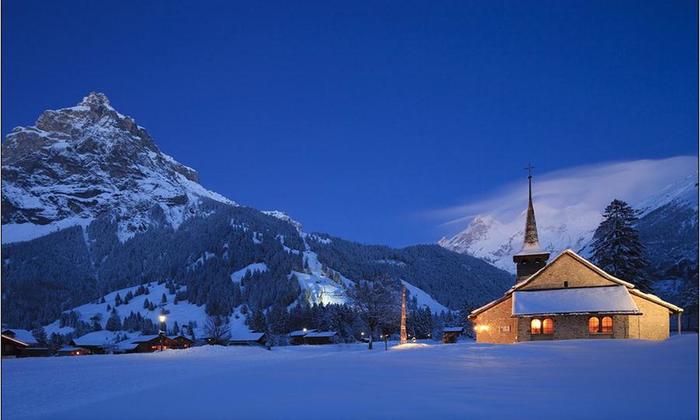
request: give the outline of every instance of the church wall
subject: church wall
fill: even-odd
[[[627,338],[629,330],[629,318],[632,316],[624,315],[613,315],[613,329],[612,334],[593,334],[588,332],[588,321],[591,315],[561,315],[557,316],[537,317],[528,317],[518,318],[518,341],[562,340],[571,339],[614,339]],[[554,321],[554,333],[550,335],[538,334],[532,335],[530,327],[532,318],[543,320],[551,317]],[[605,315],[596,315],[601,319]]]
[[[664,340],[668,338],[670,334],[670,326],[669,311],[667,308],[645,299],[631,294],[632,299],[643,314],[643,315],[630,320],[630,338],[635,338],[651,340]]]
[[[512,317],[512,296],[509,296],[507,299],[477,315],[474,325],[475,325],[477,342],[501,344],[514,343],[516,340],[517,320]]]
[[[559,288],[564,288],[564,281],[568,281],[568,287],[610,286],[618,284],[609,280],[592,270],[570,255],[565,254],[552,262],[532,281],[518,290],[529,290]]]

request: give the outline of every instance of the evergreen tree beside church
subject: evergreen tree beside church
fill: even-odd
[[[602,221],[594,233],[592,245],[593,250],[592,261],[599,267],[618,278],[632,282],[645,292],[650,290],[650,280],[646,270],[649,265],[644,255],[645,251],[640,239],[636,226],[638,219],[636,212],[626,202],[615,199],[605,208]]]

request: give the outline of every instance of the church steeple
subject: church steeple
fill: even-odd
[[[539,240],[532,197],[532,172],[533,166],[529,165],[526,169],[528,170],[528,206],[526,216],[526,220],[522,250],[513,256],[513,260],[516,265],[516,282],[519,282],[527,278],[545,266],[550,254],[540,248]]]

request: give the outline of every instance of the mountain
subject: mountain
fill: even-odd
[[[698,216],[697,172],[684,175],[641,201],[629,203],[640,212],[638,226],[642,240],[647,249],[649,257],[655,266],[663,267],[683,259],[697,259],[698,242],[697,238]],[[525,202],[523,199],[523,211],[507,219],[499,219],[489,213],[475,216],[467,228],[450,238],[443,238],[437,243],[448,249],[483,259],[500,268],[512,272],[516,271],[511,256],[521,248],[525,221]],[[581,210],[576,206],[565,206],[557,209],[546,203],[539,203],[535,198],[535,208],[540,241],[543,248],[555,255],[570,247],[585,256],[590,254],[589,246],[594,232],[602,218],[602,208],[597,212]]]
[[[2,313],[5,324],[19,327],[50,326],[51,331],[75,335],[106,326],[107,315],[114,311],[125,322],[141,325],[144,332],[152,328],[153,308],[143,307],[141,296],[128,305],[116,298],[145,289],[157,294],[165,288],[162,299],[155,298],[161,309],[177,314],[179,323],[197,324],[200,332],[207,316],[227,317],[233,326],[263,310],[272,319],[282,307],[291,313],[305,304],[341,304],[347,302],[347,291],[360,282],[391,281],[392,285],[406,284],[413,305],[436,311],[462,309],[465,305],[478,306],[496,297],[512,283],[512,276],[475,258],[457,254],[432,244],[401,249],[357,244],[320,233],[305,233],[301,224],[280,211],[260,211],[236,203],[199,185],[196,171],[181,164],[159,150],[149,133],[132,119],[117,112],[104,94],[90,93],[76,106],[42,113],[34,126],[14,128],[2,145],[2,268],[3,280]],[[278,332],[301,322],[299,317],[275,324]],[[314,322],[324,323],[315,311]]]
[[[164,223],[175,228],[190,216],[197,213],[203,198],[234,205],[231,201],[198,185],[198,173],[161,152],[145,129],[137,125],[134,120],[115,111],[104,94],[92,92],[76,106],[42,113],[34,126],[15,128],[7,137],[2,146],[2,221],[4,242],[28,240],[70,225],[87,225],[97,217],[109,213],[117,223],[119,238],[122,242],[145,230],[152,223]],[[158,214],[148,214],[155,207]]]

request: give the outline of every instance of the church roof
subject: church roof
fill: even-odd
[[[544,267],[526,279],[516,284],[501,297],[471,312],[470,317],[473,317],[503,301],[522,288],[533,281],[559,259],[565,256],[570,256],[593,271],[610,281],[626,288],[628,293],[650,301],[665,307],[674,312],[683,312],[682,308],[665,301],[655,295],[643,292],[636,288],[634,284],[618,278],[608,273],[570,249],[566,249],[553,260]],[[567,290],[565,289],[555,289],[558,290]],[[570,289],[575,291],[575,288]]]
[[[519,291],[513,292],[512,315],[517,316],[600,313],[617,314],[641,314],[625,286],[619,285],[615,286],[591,287]]]
[[[523,244],[522,249],[514,256],[549,254],[547,251],[542,250],[539,242],[534,209],[532,198],[532,177],[531,174],[528,178],[528,186],[529,190],[528,199],[528,206],[527,210]]]

